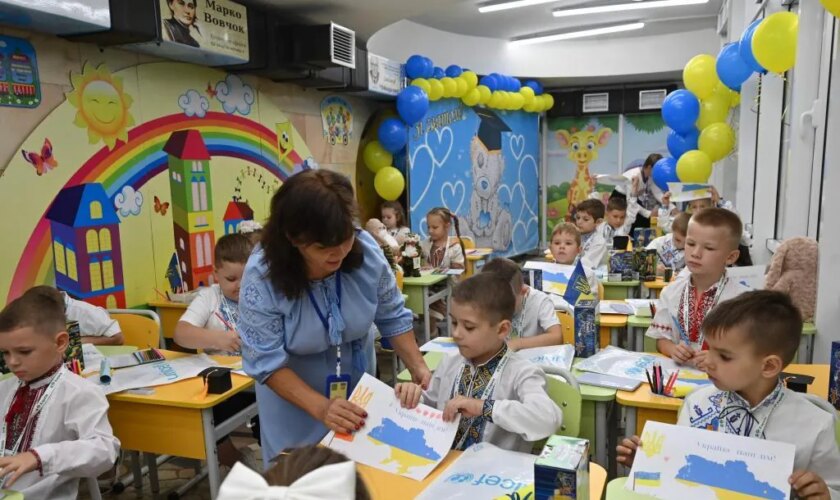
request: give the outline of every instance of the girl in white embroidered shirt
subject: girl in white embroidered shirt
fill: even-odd
[[[460,235],[459,220],[448,208],[436,207],[429,211],[426,217],[429,235],[429,239],[421,242],[422,257],[425,262],[425,267],[439,270],[454,269],[464,269],[465,251]],[[454,224],[456,239],[450,238],[451,228]]]
[[[403,244],[406,237],[410,232],[410,228],[406,224],[405,210],[399,201],[385,201],[381,207],[381,220],[385,225],[390,235],[394,237],[399,245]]]

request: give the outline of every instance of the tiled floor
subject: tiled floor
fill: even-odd
[[[125,485],[125,490],[118,494],[111,491],[103,485],[101,489],[103,498],[123,500],[168,498],[168,494],[189,481],[195,474],[194,461],[174,458],[158,467],[158,476],[160,488],[160,493],[155,497],[152,493],[148,476],[144,476],[143,487],[140,491],[136,490],[132,484]],[[248,447],[255,451],[255,455],[261,471],[262,463],[260,449],[256,441],[251,435],[250,429],[243,427],[231,434],[234,444],[237,448]],[[185,500],[211,500],[208,481],[206,477],[200,482],[179,498]],[[380,353],[377,357],[381,379],[387,383],[393,383],[392,368],[392,356],[388,353]],[[80,488],[79,499],[84,500],[89,500],[90,496],[84,481]],[[129,473],[130,464],[127,460],[120,464],[120,476]],[[226,474],[228,468],[223,468],[222,475]]]

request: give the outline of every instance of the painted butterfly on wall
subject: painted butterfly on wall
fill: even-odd
[[[36,170],[37,175],[40,176],[59,166],[53,155],[53,149],[49,139],[45,138],[40,154],[33,152],[29,152],[25,150],[21,150],[22,155],[27,162],[33,165]]]
[[[170,204],[169,202],[161,202],[158,196],[154,196],[154,211],[160,215],[165,216]]]

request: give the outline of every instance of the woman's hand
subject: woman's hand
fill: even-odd
[[[328,401],[323,411],[323,415],[321,419],[325,426],[331,430],[341,434],[350,434],[362,428],[365,424],[364,419],[368,416],[364,409],[344,399],[336,398]]]
[[[412,376],[412,381],[423,389],[428,389],[432,376],[432,374],[427,365],[423,362],[421,366],[413,367],[415,368],[408,368]]]

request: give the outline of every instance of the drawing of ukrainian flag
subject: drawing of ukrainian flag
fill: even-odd
[[[659,487],[661,484],[661,474],[657,472],[648,472],[638,471],[634,474],[635,484],[639,486],[652,487]]]

